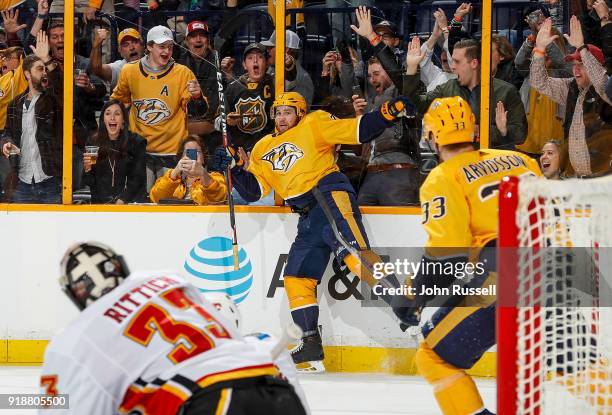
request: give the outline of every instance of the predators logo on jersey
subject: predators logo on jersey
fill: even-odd
[[[156,125],[170,118],[171,112],[165,102],[154,98],[152,99],[142,99],[133,101],[133,104],[136,108],[138,120],[147,125]]]
[[[271,150],[262,156],[262,159],[268,162],[272,165],[272,169],[276,171],[288,172],[300,158],[304,156],[303,151],[294,144],[285,142]]]
[[[240,131],[251,134],[256,133],[264,129],[268,121],[265,109],[265,102],[259,97],[254,98],[250,97],[248,98],[240,98],[235,106],[236,111],[242,115],[241,120],[237,126]]]

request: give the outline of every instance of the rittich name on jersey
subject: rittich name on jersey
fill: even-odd
[[[528,167],[525,161],[519,155],[503,155],[487,159],[461,167],[467,182],[470,183],[488,175],[497,173],[501,171],[508,171],[516,167],[523,166],[527,168]]]
[[[103,315],[110,318],[117,323],[121,323],[128,316],[135,311],[135,309],[158,293],[172,286],[179,286],[180,282],[169,277],[161,276],[163,277],[156,278],[134,288],[124,295],[108,309],[103,313]]]

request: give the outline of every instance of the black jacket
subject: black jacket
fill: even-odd
[[[602,50],[606,59],[606,64],[610,65],[612,58],[612,23],[609,23],[601,28],[601,34]]]
[[[48,73],[48,86],[38,99],[35,105],[35,114],[37,126],[36,139],[40,153],[43,172],[48,176],[57,177],[62,177],[63,155],[63,71],[57,66]],[[21,148],[23,106],[29,91],[25,91],[14,99],[9,105],[7,113],[7,122],[0,145],[9,141]]]
[[[212,63],[214,62],[214,51],[210,52],[205,59],[194,57],[190,52],[186,51],[177,59],[177,62],[188,67],[194,74],[200,85],[202,93],[206,100],[206,108],[192,111],[188,111],[190,116],[194,116],[202,117],[207,120],[212,121],[216,116],[219,104],[219,98],[217,76],[217,72],[215,67]],[[193,101],[204,104],[198,100],[191,100]]]
[[[118,146],[110,149],[110,157],[101,150],[96,163],[89,172],[84,175],[84,181],[89,186],[91,191],[92,203],[114,203],[118,198],[127,203],[137,201],[146,201],[146,171],[145,166],[146,140],[136,133],[128,132],[126,157],[121,158]],[[114,187],[113,184],[113,168],[114,170]]]

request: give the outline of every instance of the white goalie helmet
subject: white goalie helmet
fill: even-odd
[[[79,243],[70,246],[61,261],[60,266],[61,277],[59,281],[62,289],[66,294],[81,311],[98,299],[118,286],[129,274],[129,270],[122,256],[117,254],[109,247],[98,242],[91,242]]]
[[[227,319],[234,323],[237,329],[240,330],[241,322],[241,318],[240,313],[238,307],[228,294],[221,292],[207,292],[202,294],[204,298],[208,301]]]

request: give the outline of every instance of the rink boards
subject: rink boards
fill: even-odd
[[[74,206],[45,208],[9,207],[5,205],[0,210],[0,228],[2,232],[0,255],[0,273],[4,287],[0,292],[0,364],[41,363],[46,341],[77,315],[77,310],[61,291],[58,284],[60,259],[68,246],[77,241],[95,240],[108,244],[125,257],[132,270],[178,270],[203,290],[227,289],[239,303],[244,333],[260,331],[278,333],[290,319],[286,297],[282,284],[282,272],[289,248],[295,236],[298,216],[283,208],[239,208],[236,216],[241,260],[240,271],[226,266],[223,258],[232,255],[225,245],[231,237],[228,216],[224,207],[197,208],[132,206],[122,208],[111,206],[93,209]],[[390,311],[376,307],[366,307],[357,299],[359,287],[350,285],[352,275],[343,280],[329,265],[318,292],[321,307],[320,322],[326,347],[326,365],[331,371],[374,372],[410,374],[415,373],[413,358],[417,340],[401,332]],[[376,214],[364,214],[364,223],[372,247],[422,246],[426,238],[417,209],[375,209]],[[494,352],[489,352],[473,372],[485,376],[494,376]]]

